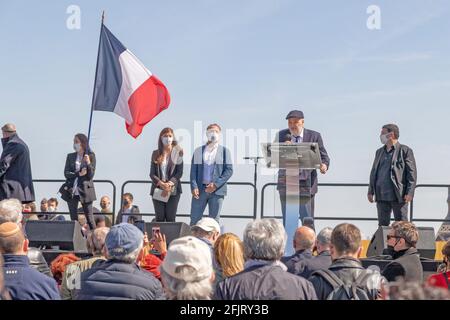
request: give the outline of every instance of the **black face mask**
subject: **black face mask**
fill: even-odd
[[[388,245],[386,249],[383,250],[383,255],[388,255],[393,257],[395,254],[396,253],[393,246]]]
[[[125,206],[127,206],[131,203],[127,200],[124,200],[123,202]]]

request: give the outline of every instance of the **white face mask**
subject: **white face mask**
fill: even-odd
[[[380,140],[381,144],[386,145],[388,143],[389,139],[388,137],[389,133],[385,134],[381,134],[380,136]]]
[[[75,143],[74,142],[73,147],[76,152],[79,152],[81,149],[81,144],[79,143]]]
[[[55,212],[56,211],[54,207],[48,207],[48,212]]]
[[[167,146],[172,144],[173,142],[173,137],[164,136],[161,138],[163,145]]]
[[[218,141],[219,139],[219,134],[217,132],[213,131],[207,131],[206,135],[209,142],[213,142],[213,143]]]

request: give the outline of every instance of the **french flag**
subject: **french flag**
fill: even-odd
[[[113,112],[125,119],[127,132],[136,139],[140,135],[144,126],[162,111],[168,108],[170,101],[170,96],[168,91],[164,84],[143,65],[133,53],[129,50],[114,36],[102,22],[98,54],[92,106],[92,110],[101,111]]]

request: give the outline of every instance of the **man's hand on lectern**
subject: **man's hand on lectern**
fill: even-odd
[[[322,163],[320,167],[320,171],[323,175],[324,174],[327,172],[328,168],[326,164]]]

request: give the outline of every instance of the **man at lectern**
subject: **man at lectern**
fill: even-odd
[[[294,110],[289,112],[286,118],[288,121],[288,128],[278,132],[275,142],[284,143],[298,143],[315,142],[319,145],[321,160],[320,173],[325,174],[329,167],[330,160],[326,150],[320,133],[315,131],[304,128],[304,115],[302,111]],[[314,197],[318,190],[317,184],[318,186],[317,170],[300,170],[300,177],[299,181],[302,198],[299,194],[299,200],[300,204],[299,209],[299,214],[302,224],[312,224],[314,215]],[[283,223],[285,226],[286,210],[286,169],[280,169],[278,173],[278,181],[277,190],[279,191],[283,217]],[[310,186],[310,194],[308,194],[305,201],[302,190],[309,189]]]

